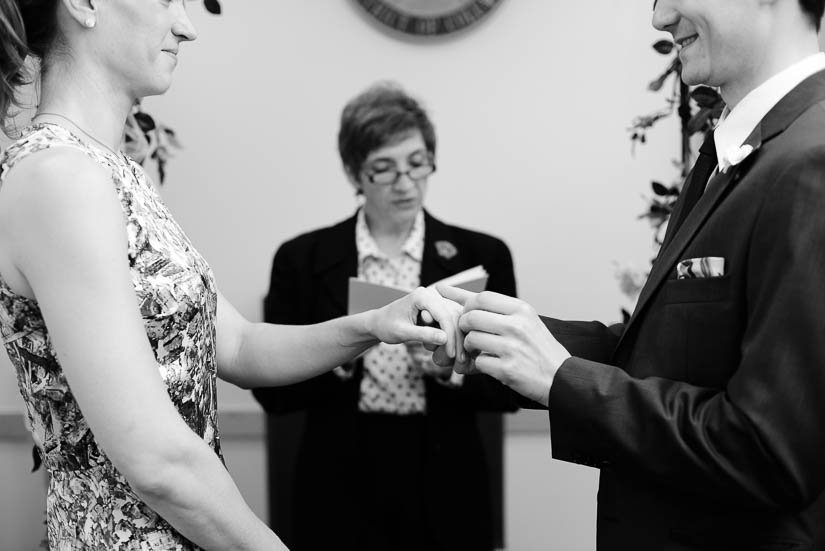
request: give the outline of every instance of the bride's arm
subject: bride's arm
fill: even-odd
[[[444,344],[448,355],[455,357],[456,344],[460,341],[456,322],[461,309],[458,305],[443,298],[433,289],[420,288],[385,307],[312,325],[291,326],[248,322],[220,293],[218,301],[217,339],[218,373],[221,378],[244,388],[292,384],[321,374],[352,359],[378,342],[397,343],[416,341],[435,345]],[[415,323],[420,311],[428,311],[442,328],[420,326]]]
[[[0,192],[0,248],[4,258],[13,258],[15,263],[3,265],[19,277],[16,291],[36,297],[66,379],[96,441],[138,496],[188,539],[205,550],[271,550],[286,549],[274,533],[251,512],[221,461],[203,440],[189,428],[171,402],[147,338],[128,267],[126,231],[122,211],[109,174],[75,149],[56,149],[34,155],[11,170]]]

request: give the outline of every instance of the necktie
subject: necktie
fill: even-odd
[[[707,134],[707,135],[699,151],[699,155],[692,171],[688,179],[686,188],[683,190],[684,196],[682,208],[677,219],[673,221],[673,227],[667,232],[671,239],[674,235],[696,204],[704,192],[708,179],[716,168],[718,163],[713,130]]]

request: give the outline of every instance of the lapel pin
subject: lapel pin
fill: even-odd
[[[437,250],[438,255],[448,260],[454,257],[458,252],[457,248],[450,242],[445,240],[435,241],[436,252]]]
[[[730,168],[738,165],[743,161],[756,149],[748,143],[737,148],[734,148],[730,151],[721,159],[719,164],[720,172],[727,173]]]

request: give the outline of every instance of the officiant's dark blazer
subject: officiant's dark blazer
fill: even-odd
[[[353,476],[357,459],[358,405],[362,369],[359,361],[355,367],[355,377],[345,382],[332,372],[295,385],[254,390],[255,397],[271,415],[272,424],[294,411],[307,411],[296,459],[296,470],[293,500],[295,511],[281,510],[282,515],[294,518],[285,530],[313,535],[314,548],[358,549],[354,526],[359,525],[352,499],[360,490],[358,481]],[[477,411],[512,411],[516,409],[515,394],[485,375],[466,376],[462,388],[451,388],[426,377],[428,488],[430,521],[444,549],[493,549],[490,474],[477,423]],[[275,255],[269,292],[265,301],[265,321],[274,323],[307,324],[316,323],[347,314],[348,277],[357,277],[356,216],[335,225],[304,234],[284,243]],[[489,272],[488,289],[515,297],[516,289],[511,253],[501,240],[485,234],[445,224],[425,211],[425,237],[420,280],[423,286],[480,264]],[[284,454],[282,442],[270,441],[270,454]],[[499,440],[501,435],[501,415],[496,416]],[[500,446],[497,466],[500,470]]]
[[[554,458],[601,468],[597,526],[599,550],[825,550],[825,279],[825,72],[806,79],[769,112],[746,142],[756,148],[743,162],[710,179],[704,194],[679,229],[667,236],[628,325],[609,328],[596,323],[575,323],[546,319],[547,326],[574,355],[557,372],[548,401]],[[677,262],[706,257],[724,258],[724,276],[677,279]],[[678,203],[672,218],[677,219],[684,205]],[[685,189],[695,184],[689,175]]]

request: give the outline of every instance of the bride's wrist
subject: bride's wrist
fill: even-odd
[[[378,327],[372,310],[368,311],[349,315],[339,318],[333,321],[337,336],[336,341],[339,346],[349,349],[353,349],[361,352],[380,342],[375,335],[374,327]]]
[[[380,343],[377,329],[379,325],[378,309],[373,309],[354,315],[354,326],[353,345],[365,345],[371,346]]]

